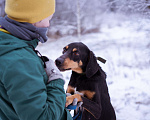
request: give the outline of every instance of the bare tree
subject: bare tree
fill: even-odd
[[[138,14],[136,13],[141,14],[150,14],[150,9],[149,11],[150,5],[150,0],[109,0],[108,2],[108,6],[110,6],[109,8],[113,11],[115,7],[115,12],[122,12],[130,14]]]

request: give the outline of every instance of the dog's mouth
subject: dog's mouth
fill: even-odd
[[[63,72],[64,71],[71,70],[71,68],[63,69],[65,68],[58,68],[59,70]]]

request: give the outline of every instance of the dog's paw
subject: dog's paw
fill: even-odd
[[[74,99],[77,98],[77,102],[82,101],[81,95],[79,94],[76,94],[66,97],[66,107],[71,104],[72,104]]]
[[[74,99],[73,95],[66,97],[66,107],[72,103]]]

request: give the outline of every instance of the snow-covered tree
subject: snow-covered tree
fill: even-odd
[[[70,0],[56,0],[56,11],[53,19],[50,24],[56,28],[51,29],[50,33],[55,32],[58,36],[67,35],[79,35],[79,33],[84,34],[94,32],[99,32],[100,30],[101,25],[104,18],[105,17],[111,13],[123,14],[127,15],[138,14],[142,16],[140,17],[149,17],[150,15],[150,0],[74,0],[76,1]],[[77,12],[77,1],[79,1],[80,5],[80,12]],[[78,28],[82,28],[81,29],[77,29],[77,27],[78,25]]]
[[[77,6],[76,4],[77,8],[77,28],[78,38],[80,42],[81,30],[81,20],[80,16],[81,12],[80,13],[81,8],[80,4],[80,0],[77,0],[77,4],[76,2]]]

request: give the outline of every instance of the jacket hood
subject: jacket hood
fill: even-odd
[[[40,40],[35,39],[31,41],[28,41],[17,38],[11,35],[0,31],[0,56],[5,54],[13,50],[29,46],[30,45],[32,45],[34,48],[38,45],[38,41]]]

